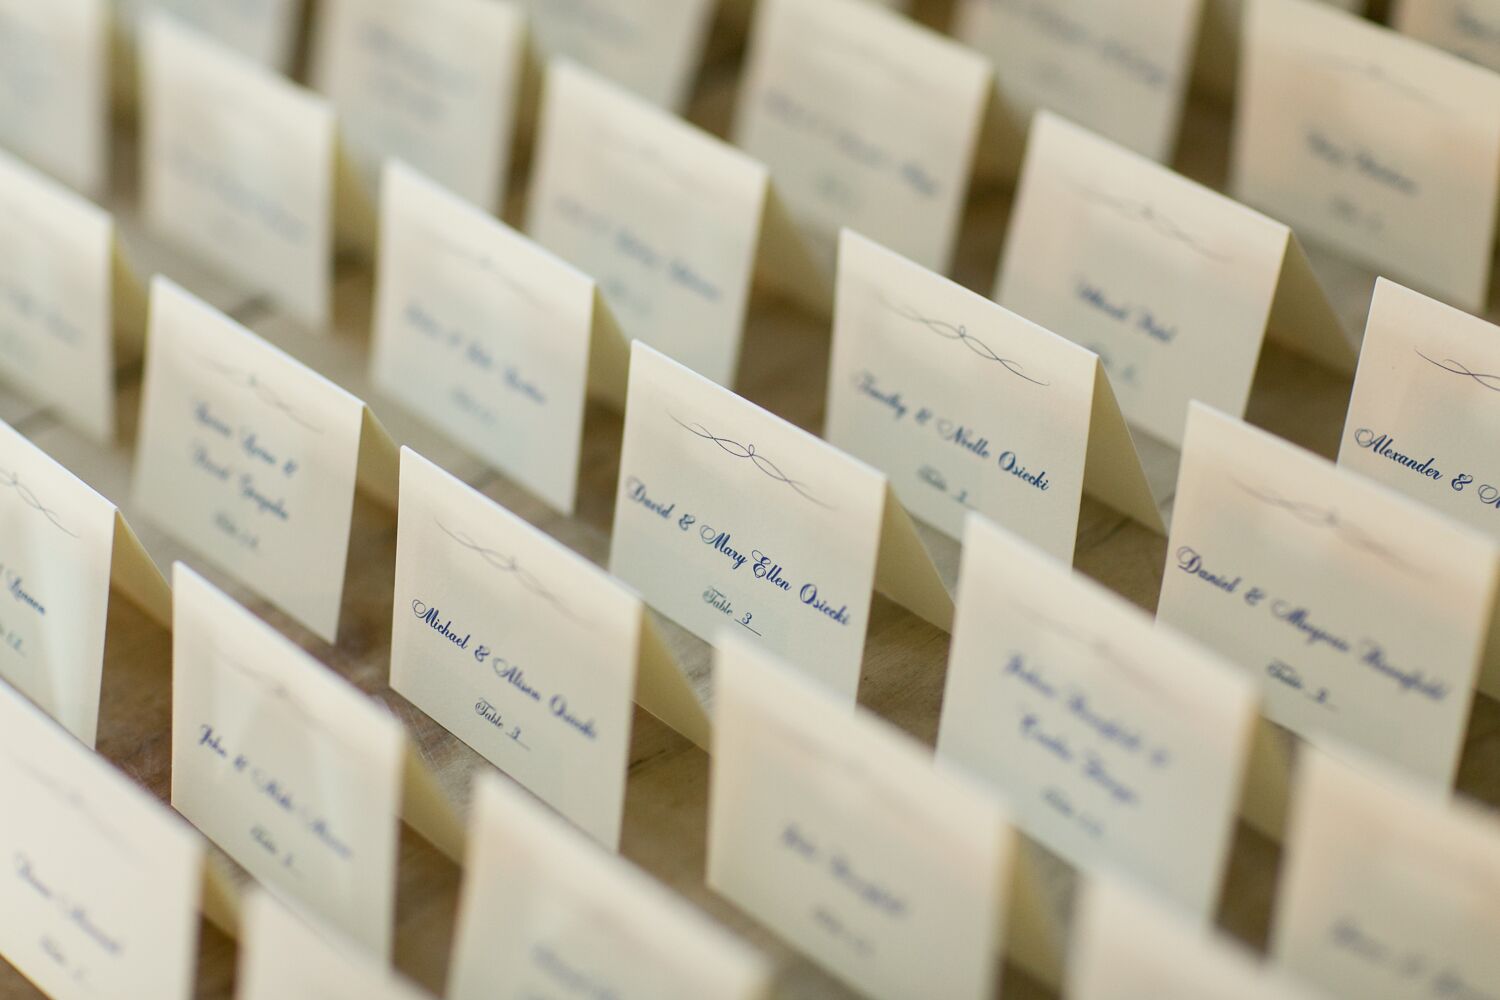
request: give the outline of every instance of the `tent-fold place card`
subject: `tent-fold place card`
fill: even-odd
[[[1296,794],[1271,929],[1270,959],[1293,975],[1335,997],[1387,1000],[1433,997],[1490,1000],[1500,978],[1500,834],[1494,812],[1464,801],[1443,801],[1364,760],[1346,763],[1321,753],[1309,753],[1299,762]]]
[[[7,685],[0,683],[0,800],[5,801],[4,822],[0,824],[0,855],[6,860],[0,878],[0,955],[54,1000],[88,1000],[103,996],[185,1000],[193,996],[205,844],[185,822],[105,761],[75,741]]]
[[[951,538],[961,539],[966,512],[976,509],[1066,562],[1073,557],[1082,500],[1085,491],[1164,534],[1158,507],[1098,356],[848,230],[841,235],[825,438],[885,472],[904,507]]]
[[[995,290],[1000,304],[1099,354],[1129,424],[1172,446],[1180,448],[1189,401],[1199,399],[1236,416],[1244,414],[1266,337],[1337,369],[1352,370],[1357,352],[1316,282],[1303,251],[1289,228],[1052,114],[1035,117]]]
[[[406,745],[400,722],[272,628],[179,562],[173,572],[174,602],[171,804],[265,886],[319,914],[366,948],[384,956],[393,936],[397,854]]]
[[[248,291],[267,294],[313,330],[322,330],[330,316],[336,178],[339,157],[334,114],[328,102],[162,13],[149,16],[142,26],[142,85],[141,200],[145,221],[156,234],[198,256]]]
[[[853,710],[821,687],[736,636],[728,636],[718,652],[709,802],[708,885],[843,980],[878,1000],[983,1000],[995,995],[1013,842],[1000,805],[977,785],[935,766],[926,749],[862,709]]]
[[[0,678],[19,689],[81,742],[93,747],[98,727],[108,608],[114,587],[163,625],[171,623],[171,597],[167,583],[113,503],[96,492],[9,426],[0,422],[0,588]]]
[[[761,956],[628,863],[608,855],[517,789],[491,774],[476,779],[466,863],[449,977],[449,1000],[526,1000],[537,997],[589,996],[619,1000],[760,1000],[769,994],[771,968]]]
[[[1391,25],[1401,32],[1493,70],[1500,70],[1500,0],[1396,0],[1390,20]]]
[[[638,342],[632,345],[630,382],[610,556],[611,571],[639,590],[649,604],[705,641],[715,642],[725,630],[741,634],[811,674],[854,703],[873,593],[876,588],[941,629],[951,626],[952,599],[883,474]]]
[[[1500,181],[1500,75],[1365,20],[1310,0],[1254,0],[1246,10],[1243,60],[1231,175],[1234,195],[1290,223],[1300,234],[1466,309],[1481,310],[1488,298]]]
[[[863,0],[764,0],[758,4],[735,122],[735,142],[769,166],[775,184],[828,280],[833,276],[839,229],[851,227],[927,267],[946,273],[952,260],[992,74],[986,58],[902,16]]]
[[[685,678],[652,638],[641,599],[601,570],[409,449],[403,449],[391,651],[391,686],[489,760],[604,845],[614,849],[620,836],[634,702],[638,687],[642,704],[697,740],[707,742],[707,720]]]
[[[525,17],[518,5],[494,0],[330,0],[318,6],[312,74],[313,86],[335,105],[353,163],[370,191],[377,189],[384,160],[400,158],[487,211],[496,211],[503,201],[525,56]]]
[[[1452,787],[1495,597],[1500,560],[1494,542],[1477,532],[1313,454],[1204,406],[1194,403],[1184,451],[1157,619],[1198,639],[1260,682],[1265,718],[1315,745],[1334,741],[1376,757],[1435,790]],[[1272,831],[1280,824],[1272,798],[1285,778],[1284,742],[1258,740],[1245,805],[1247,818]]]
[[[336,640],[356,486],[366,487],[379,499],[394,501],[398,460],[395,446],[363,402],[160,276],[151,287],[150,323],[134,493],[138,506],[159,526],[207,557],[330,643]]]
[[[749,156],[574,63],[556,59],[549,67],[544,86],[525,228],[528,235],[596,280],[612,317],[628,340],[640,339],[721,384],[733,384],[769,193],[768,171]]]
[[[306,0],[154,0],[114,0],[119,25],[128,34],[135,32],[154,10],[161,10],[259,64],[278,71],[288,70],[295,52]]]
[[[1230,664],[1163,627],[1122,599],[973,514],[965,538],[956,617],[937,745],[938,757],[994,787],[1010,806],[1016,825],[1084,872],[1119,871],[1167,897],[1207,925],[1215,913],[1235,827],[1241,780],[1256,719],[1255,687]]]
[[[954,36],[993,60],[997,86],[997,107],[1005,127],[1003,138],[1019,145],[1036,110],[1049,109],[1156,161],[1169,162],[1176,145],[1178,128],[1188,88],[1203,0],[961,0],[956,7]]]
[[[588,388],[592,376],[603,392],[623,397],[629,351],[601,302],[592,279],[512,229],[400,163],[387,163],[381,190],[381,237],[375,297],[371,367],[376,386],[562,512],[574,510]]]

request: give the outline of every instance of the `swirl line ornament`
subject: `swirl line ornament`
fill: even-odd
[[[200,356],[200,362],[218,373],[232,383],[253,393],[264,403],[281,412],[296,424],[315,434],[322,434],[322,429],[309,421],[283,400],[253,372],[245,371],[204,356]]]
[[[1231,255],[1213,249],[1200,242],[1195,236],[1161,213],[1149,203],[1118,197],[1091,187],[1081,181],[1071,180],[1073,188],[1086,200],[1105,207],[1130,220],[1145,224],[1159,235],[1182,244],[1201,256],[1216,262],[1228,261]]]
[[[1019,362],[998,355],[982,340],[968,331],[965,325],[957,325],[927,316],[909,306],[897,305],[879,294],[879,301],[887,310],[904,319],[919,324],[942,338],[959,342],[977,356],[996,362],[1016,377],[1046,388],[1051,383],[1028,376]]]
[[[835,510],[833,506],[824,502],[811,493],[804,482],[789,477],[774,463],[758,452],[754,444],[743,444],[732,439],[715,435],[700,423],[688,424],[669,412],[671,419],[690,433],[716,445],[724,452],[736,458],[749,460],[762,474],[785,485],[808,501],[824,509]]]
[[[1349,545],[1382,559],[1410,575],[1423,576],[1424,572],[1378,541],[1358,525],[1344,519],[1336,509],[1289,499],[1235,480],[1235,484],[1248,495],[1268,505],[1284,510],[1305,524],[1331,530]]]
[[[1482,387],[1491,391],[1500,392],[1500,374],[1481,373],[1473,371],[1461,362],[1451,358],[1440,361],[1428,356],[1419,350],[1414,350],[1417,355],[1437,368],[1450,373],[1471,378]]]
[[[551,605],[563,616],[574,622],[582,622],[561,599],[547,588],[534,574],[522,567],[517,559],[481,545],[465,533],[453,531],[435,518],[434,523],[458,545],[475,553],[487,564],[500,572],[512,575],[522,587]]]
[[[19,474],[0,468],[0,487],[13,489],[24,504],[40,513],[56,528],[71,537],[76,538],[79,536],[65,526],[57,512],[44,505],[36,494],[24,483],[20,481]]]

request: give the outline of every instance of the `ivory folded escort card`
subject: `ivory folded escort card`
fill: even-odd
[[[1397,30],[1494,70],[1500,70],[1500,0],[1396,0],[1390,22]]]
[[[369,949],[384,955],[390,948],[394,920],[395,880],[405,747],[401,723],[286,638],[179,562],[174,567],[172,805],[265,886],[313,910]]]
[[[1321,754],[1309,754],[1299,763],[1298,786],[1272,927],[1271,956],[1293,974],[1335,996],[1388,1000],[1431,997],[1490,1000],[1500,982],[1500,849],[1500,827],[1492,812],[1461,801],[1449,803],[1424,795],[1377,768],[1359,770]]]
[[[550,0],[524,0],[537,44],[545,57],[561,56],[589,67],[654,103],[673,110],[681,110],[690,98],[717,4],[712,0],[634,0],[627,4],[603,0],[577,0],[563,4]]]
[[[925,749],[874,717],[850,707],[736,636],[728,636],[718,654],[710,783],[707,884],[856,989],[880,1000],[979,1000],[995,995],[1013,842],[997,801],[959,777],[935,768]]]
[[[886,472],[905,508],[954,539],[961,539],[966,512],[977,509],[1066,562],[1073,557],[1082,497],[1086,491],[1164,534],[1163,522],[1099,357],[850,231],[841,235],[825,438]]]
[[[159,235],[188,250],[249,290],[270,295],[303,323],[319,331],[329,321],[337,152],[334,115],[327,102],[168,16],[155,13],[143,23],[141,180],[143,212],[148,225]]]
[[[952,258],[983,114],[993,77],[984,57],[896,13],[860,0],[766,0],[759,2],[735,124],[735,142],[768,165],[777,186],[819,262],[832,276],[839,229],[849,226],[932,269],[947,272]]]
[[[851,703],[855,700],[874,587],[942,629],[951,626],[952,599],[883,474],[636,341],[632,346],[629,391],[610,556],[610,570],[638,589],[651,605],[705,641],[714,642],[727,630],[744,635],[824,682]]]
[[[768,195],[767,169],[739,151],[586,70],[565,61],[553,61],[546,77],[526,225],[527,234],[596,279],[615,320],[628,339],[641,339],[718,382],[730,385],[734,377]]]
[[[406,161],[460,195],[492,212],[502,204],[525,58],[525,21],[519,6],[495,0],[334,0],[319,5],[312,70],[312,84],[334,104],[354,163],[371,191],[377,189],[383,162],[390,156]]]
[[[381,188],[382,224],[373,325],[372,371],[374,384],[562,512],[572,513],[575,502],[590,370],[598,370],[598,384],[623,397],[628,353],[598,296],[592,279],[482,211],[452,195],[401,163],[389,162]]]
[[[59,0],[43,4],[32,0],[0,0],[0,127],[0,145],[90,197],[103,195],[108,173],[110,3],[105,0]]]
[[[117,328],[128,351],[138,350],[143,331],[144,297],[118,248],[114,223],[109,213],[7,155],[0,153],[0,244],[7,248],[5,273],[0,278],[0,374],[22,394],[59,412],[68,422],[101,442],[113,438],[115,423],[115,339]]]
[[[0,851],[5,859],[0,905],[0,955],[48,996],[60,1000],[115,996],[187,1000],[193,993],[205,845],[187,824],[99,757],[78,744],[6,684],[0,682],[0,796],[5,802],[5,822],[0,824]]]
[[[1500,329],[1473,316],[1382,278],[1376,283],[1358,369],[1339,452],[1338,463],[1439,510],[1500,542],[1500,373]],[[1480,676],[1480,690],[1500,698],[1500,646],[1495,639],[1499,616],[1492,624],[1491,650]]]
[[[764,959],[632,865],[607,855],[515,788],[491,774],[476,778],[467,858],[451,963],[449,1000],[524,1000],[541,997],[595,997],[613,1000],[758,1000],[769,995],[770,968]]]
[[[1294,235],[1281,224],[1046,112],[1035,118],[994,295],[1001,304],[1099,354],[1129,423],[1167,444],[1180,447],[1189,400],[1200,399],[1237,416],[1244,413],[1267,334],[1326,364],[1352,370],[1357,353],[1327,302]]]
[[[1500,120],[1493,113],[1500,100],[1500,76],[1359,18],[1308,0],[1258,0],[1248,6],[1232,169],[1232,189],[1239,198],[1287,221],[1305,236],[1464,308],[1479,311],[1487,299],[1493,252],[1497,196],[1500,192]]]
[[[1048,108],[1145,156],[1164,162],[1171,160],[1189,82],[1202,0],[962,0],[956,7],[954,33],[959,40],[990,57],[994,65],[1000,109],[1008,136],[1023,137],[1034,112]]]
[[[1214,915],[1235,826],[1240,786],[1256,715],[1254,688],[1233,666],[1153,622],[1135,607],[981,518],[971,514],[964,549],[956,616],[936,754],[994,787],[1010,805],[1017,826],[1086,872],[1121,871],[1176,902],[1205,923]]]
[[[386,962],[364,952],[332,930],[296,913],[266,893],[256,891],[244,902],[236,1000],[421,1000],[428,995],[392,972]]]
[[[1222,101],[1232,100],[1236,91],[1242,39],[1241,32],[1247,0],[1204,0],[1195,65],[1195,84]],[[1326,4],[1362,14],[1367,6],[1366,0],[1320,0]]]
[[[1434,789],[1451,788],[1473,697],[1473,688],[1496,591],[1497,547],[1482,535],[1301,449],[1199,404],[1193,404],[1185,445],[1158,617],[1224,654],[1260,682],[1266,718],[1316,745],[1332,739],[1379,757]],[[1246,801],[1247,817],[1268,828],[1277,825],[1263,803]],[[1246,787],[1268,796],[1284,773],[1251,777]],[[1278,747],[1262,740],[1260,766],[1274,766]]]
[[[115,0],[119,18],[129,27],[149,18],[149,11],[162,10],[260,64],[278,70],[287,70],[294,56],[305,0]]]
[[[1072,1000],[1225,1000],[1314,1000],[1314,995],[1264,967],[1243,947],[1182,919],[1162,905],[1114,880],[1093,880],[1082,892],[1070,949],[1067,996]]]
[[[636,690],[643,705],[697,740],[707,743],[707,719],[687,682],[653,633],[638,597],[583,558],[409,449],[403,449],[391,653],[391,686],[602,844],[614,849],[619,839]]]
[[[20,690],[79,740],[92,747],[96,738],[109,602],[113,585],[162,625],[171,625],[171,597],[167,583],[113,503],[97,493],[6,424],[0,423],[0,598],[0,677]]]

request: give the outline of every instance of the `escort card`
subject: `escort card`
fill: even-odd
[[[735,636],[728,636],[718,654],[709,804],[708,885],[852,986],[878,999],[978,1000],[995,996],[1012,841],[998,803],[969,783],[934,767],[925,749],[870,714],[854,710]]]
[[[289,70],[295,52],[305,0],[115,0],[119,18],[128,25],[149,18],[148,12],[154,9],[169,11],[172,16],[263,65],[278,70]]]
[[[1299,762],[1297,792],[1272,928],[1271,956],[1290,972],[1336,996],[1397,1000],[1415,997],[1444,997],[1489,1000],[1500,981],[1500,955],[1494,947],[1500,931],[1500,830],[1493,813],[1461,801],[1447,803],[1429,797],[1378,770],[1361,771],[1321,754],[1308,754]]]
[[[96,197],[104,193],[108,171],[110,5],[104,0],[60,0],[43,4],[33,0],[0,0],[0,127],[0,145],[81,192]]]
[[[1232,169],[1232,188],[1237,197],[1287,221],[1300,232],[1355,259],[1470,310],[1479,311],[1486,302],[1491,268],[1500,167],[1500,119],[1492,113],[1500,99],[1500,76],[1359,18],[1307,0],[1259,0],[1248,7]]]
[[[8,248],[5,272],[0,277],[0,374],[21,393],[57,411],[67,421],[99,441],[111,440],[115,429],[115,326],[128,341],[140,341],[144,297],[118,251],[113,220],[107,212],[7,155],[0,153],[0,244]]]
[[[635,693],[639,685],[642,704],[693,737],[707,743],[707,720],[688,683],[649,631],[641,599],[583,558],[409,449],[402,449],[390,686],[607,847],[619,844]]]
[[[78,744],[8,686],[0,682],[0,796],[5,802],[5,822],[0,825],[0,852],[5,859],[3,888],[0,892],[0,955],[48,996],[60,1000],[115,996],[187,1000],[193,995],[205,846],[187,824],[99,757]]]
[[[992,59],[998,87],[998,104],[1011,133],[1023,136],[1035,111],[1048,108],[1145,156],[1167,163],[1172,156],[1188,87],[1202,0],[962,0],[956,6],[954,33],[958,39]]]
[[[253,892],[244,904],[236,1000],[420,1000],[428,995],[401,979],[386,963],[362,952],[335,932],[293,912],[265,892]]]
[[[606,302],[627,339],[641,339],[724,385],[733,382],[769,190],[766,168],[726,144],[597,76],[565,61],[554,61],[546,78],[526,226],[529,235],[597,280]]]
[[[401,723],[286,638],[181,563],[174,565],[172,805],[265,886],[306,906],[376,953],[388,953],[393,932],[396,864],[405,746]]]
[[[1204,0],[1199,36],[1198,52],[1195,61],[1195,84],[1223,102],[1232,101],[1236,90],[1241,42],[1241,31],[1246,0]],[[1367,6],[1366,0],[1320,0],[1326,4],[1362,14]]]
[[[382,224],[373,326],[372,374],[376,386],[566,514],[574,511],[591,359],[610,394],[622,398],[629,352],[598,297],[592,279],[476,207],[462,201],[398,162],[389,162],[381,188]]]
[[[1237,416],[1244,413],[1267,332],[1313,358],[1343,370],[1353,369],[1356,351],[1324,297],[1303,252],[1287,227],[1050,114],[1040,113],[1035,119],[995,291],[998,302],[1100,354],[1128,422],[1156,438],[1180,448],[1189,401],[1200,399]]]
[[[113,585],[164,626],[171,623],[171,597],[167,583],[115,506],[6,424],[0,423],[0,598],[0,677],[20,690],[79,740],[93,747],[98,723],[108,607]]]
[[[1451,787],[1473,696],[1474,683],[1495,597],[1498,554],[1489,538],[1275,437],[1196,403],[1190,414],[1158,617],[1219,651],[1260,682],[1266,718],[1317,745],[1332,739],[1373,754],[1435,788]],[[1251,779],[1249,788],[1265,792],[1268,783]]]
[[[1072,1000],[1126,1000],[1130,998],[1170,1000],[1313,1000],[1313,996],[1285,978],[1263,968],[1248,950],[1182,918],[1140,893],[1112,880],[1095,880],[1082,890],[1070,951],[1067,996]]]
[[[934,270],[946,272],[952,260],[982,118],[993,79],[988,61],[982,56],[896,13],[860,0],[766,0],[758,5],[735,125],[736,143],[767,164],[778,189],[823,268],[832,276],[839,229],[849,226]]]
[[[1397,30],[1493,70],[1500,69],[1500,3],[1495,0],[1398,0],[1394,3],[1391,23]]]
[[[313,85],[335,105],[352,159],[370,190],[377,189],[383,162],[389,157],[402,159],[474,203],[494,212],[502,204],[525,58],[525,21],[519,6],[493,0],[334,0],[319,5],[312,71]]]
[[[1487,322],[1382,278],[1376,284],[1357,375],[1339,452],[1339,463],[1441,511],[1500,542],[1500,417],[1500,359],[1500,330]],[[1481,671],[1480,689],[1500,698],[1500,646],[1491,633],[1491,654]],[[1491,625],[1500,627],[1500,616]]]
[[[1136,450],[1097,356],[846,229],[841,236],[825,436],[832,443],[888,473],[897,496],[909,511],[954,539],[961,539],[966,511],[977,510],[1017,532],[1061,560],[1072,561],[1083,494],[1086,490],[1152,529],[1166,533]]]
[[[141,180],[143,212],[148,226],[254,292],[269,294],[302,322],[319,331],[329,321],[336,161],[335,119],[327,102],[163,14],[151,15],[143,25]]]
[[[558,3],[551,0],[524,0],[539,49],[548,57],[561,56],[581,64],[668,109],[682,111],[690,99],[717,5],[713,0],[634,0],[627,4],[598,0]]]
[[[970,515],[964,547],[956,617],[937,745],[938,756],[994,786],[1010,805],[1019,826],[1074,865],[1091,872],[1121,870],[1209,922],[1214,914],[1234,831],[1241,779],[1256,715],[1253,687],[1232,666],[1163,628],[1130,604],[976,515]]]
[[[951,625],[952,599],[883,474],[636,341],[632,346],[629,393],[610,555],[611,570],[642,593],[651,605],[705,641],[714,642],[729,629],[777,653],[854,703],[874,586],[942,629]]]
[[[162,277],[152,283],[150,326],[134,487],[136,501],[158,525],[235,576],[330,643],[336,639],[356,482],[394,501],[397,457],[394,445],[362,402]]]
[[[515,788],[490,774],[476,779],[467,859],[451,965],[449,1000],[523,1000],[534,997],[586,996],[623,1000],[757,1000],[769,994],[770,968],[764,959],[632,865],[607,855]]]

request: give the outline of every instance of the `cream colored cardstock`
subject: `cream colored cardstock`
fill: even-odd
[[[611,570],[638,590],[653,607],[709,643],[731,630],[786,659],[854,703],[874,587],[940,627],[951,626],[952,602],[907,515],[880,472],[637,342],[632,346],[629,393],[610,557]]]
[[[994,787],[1009,804],[1019,827],[1087,872],[1120,871],[1169,898],[1205,923],[1212,922],[1235,828],[1240,787],[1256,715],[1254,688],[1232,665],[1153,622],[1138,609],[977,515],[970,515],[964,546],[957,611],[937,743],[937,756]]]
[[[1246,0],[1204,0],[1195,65],[1195,84],[1222,102],[1232,101],[1236,90],[1241,42],[1241,31]],[[1365,0],[1320,0],[1328,5],[1363,14],[1367,5]]]
[[[1376,285],[1338,458],[1340,464],[1440,511],[1500,542],[1500,366],[1500,329],[1471,315],[1381,278]],[[1490,654],[1481,673],[1479,688],[1500,698],[1500,646],[1492,632]]]
[[[1289,223],[1308,238],[1467,309],[1479,311],[1486,303],[1493,255],[1497,197],[1500,187],[1500,75],[1364,20],[1310,0],[1256,0],[1247,7],[1231,181],[1235,196]]]
[[[633,866],[603,852],[513,786],[490,774],[477,778],[470,825],[469,848],[455,934],[448,995],[451,1000],[527,1000],[539,997],[607,997],[611,1000],[758,1000],[769,995],[771,968],[763,958]]]
[[[1189,401],[1200,399],[1237,416],[1244,413],[1265,339],[1270,335],[1323,363],[1351,371],[1357,353],[1319,287],[1302,250],[1287,227],[1053,115],[1036,116],[994,295],[1001,304],[1099,354],[1128,422],[1155,438],[1180,448]]]
[[[94,197],[103,196],[108,174],[110,4],[105,0],[59,0],[43,3],[32,0],[0,0],[0,146],[36,165],[83,194]]]
[[[179,562],[174,568],[172,804],[263,885],[317,913],[370,950],[386,955],[392,940],[405,742],[400,722],[286,638]]]
[[[381,188],[382,224],[373,325],[372,375],[376,386],[564,513],[574,511],[593,338],[598,343],[597,368],[610,367],[606,380],[623,396],[627,350],[605,314],[590,278],[484,212],[449,193],[401,163],[388,163]]]
[[[961,539],[966,512],[976,509],[1063,560],[1072,561],[1082,499],[1085,490],[1161,533],[1166,532],[1132,441],[1097,356],[847,229],[841,234],[825,437],[832,443],[884,471],[906,509],[954,539]]]
[[[1397,777],[1374,767],[1360,770],[1321,754],[1307,754],[1299,762],[1298,787],[1272,927],[1271,956],[1289,972],[1335,996],[1395,1000],[1417,997],[1490,998],[1500,979],[1500,840],[1500,826],[1492,813],[1461,801],[1446,803],[1404,785]]]
[[[628,4],[610,0],[578,0],[564,4],[549,0],[522,0],[527,8],[535,40],[545,59],[560,56],[582,64],[662,107],[681,112],[691,96],[715,12],[716,0],[632,0]]]
[[[1196,403],[1190,416],[1157,618],[1214,648],[1260,683],[1265,717],[1315,745],[1335,741],[1370,754],[1437,790],[1452,787],[1496,589],[1497,553],[1494,543],[1478,533],[1293,445]]]
[[[1495,0],[1396,0],[1391,18],[1392,26],[1406,34],[1493,70],[1500,70],[1500,3]]]
[[[767,169],[739,151],[575,64],[554,60],[546,76],[526,230],[531,237],[594,278],[625,338],[642,340],[723,385],[733,383],[768,196]]]
[[[992,60],[996,77],[998,110],[1005,120],[1008,134],[1023,136],[1035,111],[1047,108],[1155,161],[1170,162],[1188,87],[1203,0],[960,0],[955,10],[954,35]]]
[[[525,18],[519,6],[496,0],[330,0],[319,5],[312,68],[312,85],[333,103],[354,164],[371,192],[378,189],[384,160],[394,158],[407,162],[466,199],[493,213],[503,203],[526,51]]]
[[[998,801],[964,780],[935,767],[926,750],[874,717],[850,707],[736,636],[721,643],[716,666],[715,732],[710,775],[708,885],[855,988],[880,1000],[980,1000],[994,995],[1013,842]]]
[[[252,291],[268,294],[314,331],[324,328],[330,316],[337,146],[333,111],[326,101],[164,14],[153,14],[142,24],[142,109],[141,176],[143,213],[149,227]]]
[[[356,484],[394,501],[397,455],[393,444],[363,402],[160,276],[154,280],[134,494],[139,507],[159,525],[277,605],[328,642],[336,640]]]
[[[288,70],[295,53],[305,0],[115,0],[117,16],[125,27],[133,28],[140,22],[149,18],[151,10],[162,10],[260,64],[281,71]]]
[[[1094,880],[1083,889],[1071,945],[1066,995],[1072,1000],[1285,1000],[1315,1000],[1315,995],[1263,966],[1239,944],[1185,920],[1142,893],[1113,880]]]
[[[93,747],[99,714],[107,617],[113,584],[162,624],[170,624],[171,598],[167,584],[115,506],[6,424],[0,426],[0,588],[0,677],[20,690],[79,740]]]
[[[296,913],[264,892],[255,892],[245,901],[241,947],[235,1000],[421,1000],[429,995],[401,979],[384,961],[359,950],[353,942],[315,920]]]
[[[933,270],[947,272],[952,259],[992,75],[987,59],[899,14],[861,0],[764,0],[758,7],[735,123],[735,142],[768,165],[775,183],[820,265],[832,276],[839,229],[851,227]]]
[[[0,905],[0,955],[52,999],[71,1000],[109,996],[187,1000],[194,995],[194,969],[198,954],[199,902],[206,846],[187,824],[99,757],[80,745],[8,686],[0,682],[0,796],[5,802],[5,822],[0,824],[0,849],[5,860]]]
[[[604,572],[409,449],[403,449],[392,635],[391,686],[599,842],[615,849],[620,835],[635,693],[639,684],[642,703],[661,713],[663,703],[692,705],[700,725],[692,734],[701,738],[707,724],[685,679],[670,660],[656,659],[640,599]]]

